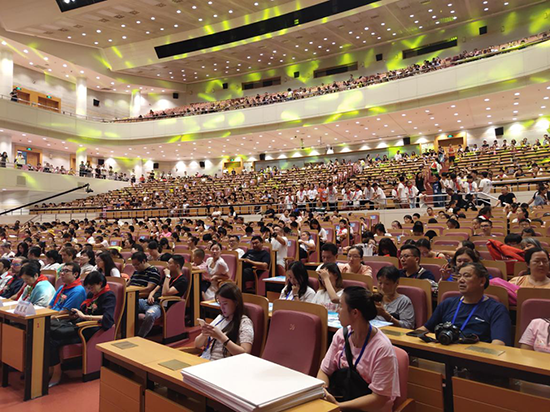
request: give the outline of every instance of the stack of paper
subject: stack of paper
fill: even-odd
[[[183,381],[201,392],[234,410],[246,412],[259,411],[281,411],[323,397],[323,381],[279,365],[248,354],[243,354],[182,369]]]

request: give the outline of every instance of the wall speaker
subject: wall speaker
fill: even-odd
[[[98,165],[100,165],[100,166],[105,164],[105,160],[103,159],[98,159]]]
[[[223,87],[224,90],[228,89],[228,83],[223,83],[222,87]]]
[[[173,95],[173,99],[179,99],[179,93],[174,92]]]
[[[199,163],[201,168],[205,168],[205,162],[204,161],[200,161]]]
[[[159,169],[159,163],[154,163],[153,165],[153,169]]]
[[[93,99],[93,106],[98,107],[100,106],[100,101],[96,99]]]
[[[294,72],[294,78],[298,78],[300,76],[300,72],[299,71],[295,71],[297,72]]]
[[[409,137],[404,137],[404,140],[403,138],[404,145],[410,145],[411,143],[411,138]]]
[[[260,155],[260,161],[265,161],[266,159],[266,155],[267,154],[263,153],[261,154]]]
[[[495,133],[495,134],[497,137],[505,135],[504,134],[504,129],[503,127],[499,127],[494,129]]]
[[[482,35],[487,34],[487,28],[488,30],[487,26],[481,26],[483,27],[479,27],[479,35]]]
[[[383,54],[377,54],[376,57],[376,61],[382,61],[383,59]]]

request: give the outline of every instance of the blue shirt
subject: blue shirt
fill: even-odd
[[[69,310],[75,308],[80,309],[82,303],[86,298],[87,294],[85,288],[80,285],[75,287],[67,290],[63,293],[66,297],[64,301],[61,296],[54,306],[55,299],[61,292],[63,286],[59,287],[51,301],[49,305],[54,310],[60,311],[66,309],[64,310]]]
[[[463,331],[466,334],[475,334],[479,337],[480,341],[490,343],[496,339],[504,342],[507,346],[511,346],[511,322],[509,314],[504,305],[490,298],[486,298],[479,304]],[[461,298],[460,296],[450,298],[446,299],[437,306],[432,316],[424,325],[429,331],[433,332],[436,326],[441,323],[448,322],[452,322],[454,316]],[[455,323],[457,327],[461,328],[475,305],[462,303],[456,318]]]

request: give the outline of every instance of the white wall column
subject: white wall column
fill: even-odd
[[[12,138],[10,135],[4,134],[0,134],[0,154],[6,152],[8,156],[8,162],[13,163],[14,161],[14,157],[12,145]]]
[[[141,93],[139,89],[134,89],[132,91],[130,107],[130,117],[138,117],[140,114],[141,109],[142,99]]]
[[[80,166],[81,162],[85,162],[83,163],[86,164],[88,159],[87,158],[87,148],[85,147],[79,147],[76,152],[76,171],[78,171]]]
[[[13,89],[13,74],[14,68],[13,59],[13,55],[12,51],[4,47],[0,46],[0,94],[8,97],[10,93]]]
[[[76,82],[76,114],[78,115],[87,116],[87,78],[83,77],[77,77]]]

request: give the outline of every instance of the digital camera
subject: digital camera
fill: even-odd
[[[460,339],[461,332],[459,328],[450,322],[447,322],[439,324],[435,327],[435,333],[437,341],[443,345],[449,345],[455,343],[459,343]]]

